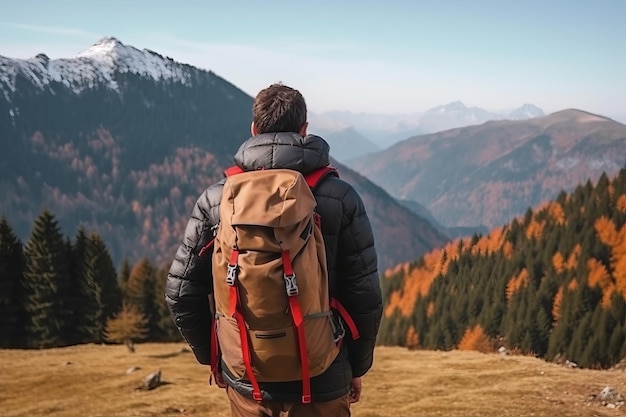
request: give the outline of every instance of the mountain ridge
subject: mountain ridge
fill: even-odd
[[[25,239],[36,216],[46,207],[58,217],[60,226],[70,235],[79,225],[98,232],[106,242],[115,261],[150,256],[158,262],[169,260],[180,243],[188,217],[196,200],[208,185],[221,179],[225,168],[233,164],[233,156],[241,143],[248,138],[253,98],[230,82],[209,71],[173,61],[154,52],[127,46],[115,38],[104,38],[72,59],[50,60],[44,53],[27,60],[0,59],[0,133],[3,158],[0,162],[0,215],[5,215],[19,237]],[[395,200],[363,178],[355,187],[365,200],[398,213],[394,224],[420,238],[414,248],[396,247],[382,210],[371,217],[381,256],[381,269],[420,253],[448,239],[419,216],[395,207]],[[347,166],[341,176],[351,176]]]

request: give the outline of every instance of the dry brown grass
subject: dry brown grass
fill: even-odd
[[[610,409],[587,399],[592,394],[598,394],[607,385],[626,395],[626,372],[571,369],[534,358],[462,351],[443,352],[425,351],[410,351],[400,348],[378,347],[375,366],[364,379],[364,390],[361,402],[353,406],[353,415],[358,417],[459,416],[626,416],[626,407]],[[229,417],[229,406],[224,392],[208,384],[208,368],[197,364],[192,354],[184,350],[185,344],[138,344],[136,354],[128,353],[124,346],[86,345],[44,350],[0,350],[0,417],[62,416],[66,417],[199,416]],[[146,375],[161,368],[164,384],[151,391],[136,390]],[[127,375],[126,370],[134,366],[140,367],[138,371]]]

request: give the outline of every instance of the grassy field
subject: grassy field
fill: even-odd
[[[602,371],[574,369],[544,362],[535,358],[461,351],[444,352],[428,351],[410,351],[401,348],[379,347],[376,352],[375,366],[364,378],[364,389],[361,402],[353,406],[353,417],[458,416],[626,416],[626,406],[611,408],[589,398],[598,395],[607,385],[626,397],[626,372],[615,370]],[[45,350],[0,350],[0,417],[62,416],[67,417],[195,416],[230,417],[229,406],[224,391],[208,384],[209,369],[199,365],[183,344],[138,344],[136,353],[130,354],[124,346],[85,345]],[[162,385],[151,391],[137,390],[146,376],[159,369],[162,373]],[[139,367],[135,372],[127,373],[131,367]]]

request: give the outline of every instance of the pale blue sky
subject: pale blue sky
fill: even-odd
[[[535,104],[550,112],[572,107],[623,119],[626,112],[626,0],[576,1],[547,0],[541,1],[395,1],[244,1],[97,1],[20,1],[3,1],[0,19],[0,55],[16,58],[29,58],[43,51],[52,58],[71,57],[105,36],[114,36],[124,43],[141,49],[148,48],[179,61],[213,71],[252,95],[273,82],[280,81],[302,90],[311,111],[344,110],[357,112],[414,113],[459,99],[467,105],[497,111],[517,107],[526,102]]]

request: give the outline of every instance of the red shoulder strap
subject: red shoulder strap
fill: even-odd
[[[322,179],[329,175],[336,176],[334,177],[339,177],[339,175],[336,168],[331,165],[326,166],[318,169],[306,175],[305,174],[305,179],[310,188],[313,189],[317,186]]]
[[[242,173],[244,172],[242,168],[236,165],[229,167],[224,171],[224,173],[227,177],[230,176]]]
[[[328,164],[327,166],[317,169],[310,173],[305,175],[305,179],[310,188],[314,189],[319,183],[322,179],[329,175],[339,177],[337,170],[334,166]],[[245,171],[240,167],[236,165],[227,168],[224,172],[227,177],[242,173]]]

